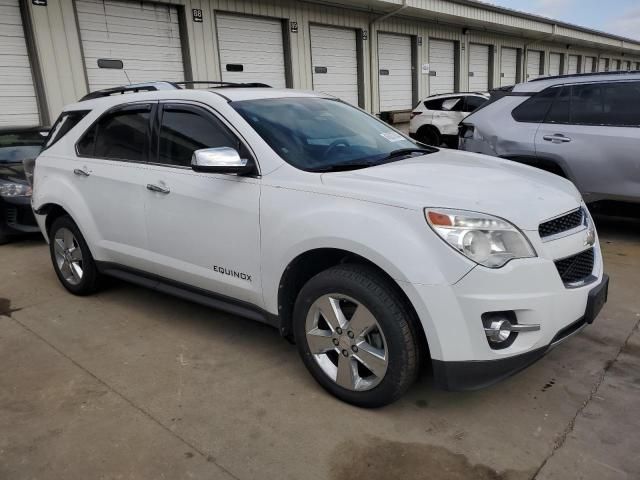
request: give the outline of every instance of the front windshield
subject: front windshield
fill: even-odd
[[[396,153],[406,153],[405,157],[415,152],[419,154],[429,153],[428,147],[417,144],[371,116],[345,103],[332,99],[314,97],[310,98],[277,98],[241,101],[230,104],[285,161],[299,169],[310,171],[328,171],[337,167],[354,168],[362,168],[400,159],[403,156]]]
[[[8,132],[6,133],[0,132],[0,163],[19,163],[26,159],[35,159],[40,152],[45,139],[39,132]]]

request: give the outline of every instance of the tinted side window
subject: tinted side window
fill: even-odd
[[[149,123],[151,112],[151,105],[130,105],[105,114],[85,133],[77,145],[78,153],[82,155],[94,156],[99,158],[135,161],[146,161],[146,152],[148,147],[149,129]]]
[[[229,147],[239,150],[239,141],[219,120],[205,110],[193,106],[165,105],[163,108],[162,121],[159,138],[159,163],[180,166],[190,166],[192,154],[195,150],[218,147]]]
[[[487,100],[484,98],[472,96],[468,96],[467,98],[466,96],[464,111],[467,112],[472,112],[484,104]]]
[[[598,84],[589,84],[587,85],[575,85],[572,87],[571,106],[571,112],[570,119],[567,121],[573,124],[591,124],[596,125],[605,123],[605,112],[602,93],[602,86]]]
[[[552,87],[541,92],[530,98],[513,110],[512,115],[515,120],[519,122],[538,123],[543,122],[560,88]]]
[[[545,120],[546,123],[569,123],[570,119],[570,110],[572,90],[572,86],[566,86],[561,89],[549,111]]]
[[[602,111],[603,109],[602,119],[603,121],[599,124],[617,126],[640,126],[640,82],[621,82],[605,84],[601,88],[603,100]]]
[[[443,109],[442,108],[443,99],[438,99],[434,100],[428,100],[424,102],[424,106],[429,110],[434,110],[438,111]]]
[[[76,111],[64,112],[60,115],[51,129],[44,145],[43,150],[49,148],[58,141],[65,135],[81,120],[89,113],[88,109],[83,111]]]

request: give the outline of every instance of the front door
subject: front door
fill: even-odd
[[[584,84],[563,87],[554,101],[544,121],[536,133],[536,152],[539,157],[552,159],[564,167],[587,201],[596,200],[602,196],[623,200],[637,198],[640,191],[640,170],[638,166],[638,148],[640,138],[640,82],[619,82]]]
[[[194,172],[189,166],[193,152],[198,149],[227,146],[239,150],[241,154],[249,154],[240,140],[222,120],[206,108],[186,103],[161,103],[156,159],[156,164],[149,167],[147,181],[149,185],[145,204],[150,253],[153,259],[155,274],[187,285],[258,305],[262,304],[260,269],[260,247],[259,210],[260,184],[258,178]]]

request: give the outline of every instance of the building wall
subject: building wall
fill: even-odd
[[[542,50],[545,54],[544,70],[548,73],[550,51],[565,54],[565,69],[569,54],[636,61],[640,61],[640,53],[621,56],[620,41],[612,39],[599,50],[574,46],[567,49],[567,42],[533,42],[525,38],[484,31],[508,21],[511,27],[553,33],[546,23],[524,18],[520,19],[474,6],[457,5],[443,0],[408,0],[407,5],[446,15],[471,15],[473,19],[487,23],[482,31],[399,15],[380,21],[376,21],[380,14],[352,8],[344,8],[292,0],[171,0],[158,3],[171,3],[182,7],[187,31],[180,32],[188,45],[186,64],[192,71],[192,78],[196,80],[217,80],[221,78],[216,36],[215,12],[229,12],[285,19],[298,24],[298,33],[290,33],[291,70],[294,89],[312,89],[310,24],[319,24],[354,28],[366,32],[367,40],[363,42],[364,101],[366,110],[379,113],[377,42],[378,32],[405,34],[422,39],[417,48],[418,66],[415,76],[420,97],[428,96],[430,75],[421,73],[420,66],[428,63],[429,39],[443,39],[458,42],[458,91],[466,91],[468,87],[468,56],[470,42],[493,46],[493,86],[498,86],[500,81],[500,58],[502,46],[517,48],[524,52],[528,49]],[[28,32],[33,38],[43,81],[45,98],[51,120],[55,119],[65,104],[74,102],[88,92],[74,2],[74,0],[48,0],[48,6],[39,6],[24,0],[23,5],[33,24],[33,32]],[[203,20],[200,24],[192,21],[191,9],[202,9]],[[578,32],[577,40],[595,41],[595,35]],[[522,54],[522,63],[526,62],[526,55]],[[399,0],[386,3],[402,4]],[[565,28],[564,35],[571,33]]]

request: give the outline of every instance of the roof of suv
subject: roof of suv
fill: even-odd
[[[316,92],[310,91],[287,89],[280,89],[264,87],[219,88],[201,89],[163,88],[156,90],[144,90],[127,93],[115,93],[105,96],[98,96],[65,106],[65,111],[78,110],[90,110],[97,107],[114,106],[124,103],[140,101],[167,100],[199,100],[203,101],[212,94],[227,101],[236,101],[275,98],[307,97],[332,98],[332,96]]]
[[[542,77],[523,83],[518,84],[513,87],[513,92],[539,92],[551,86],[576,83],[615,81],[632,80],[640,80],[640,71],[633,71],[631,72],[611,72],[589,73],[556,76],[550,77]]]

